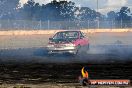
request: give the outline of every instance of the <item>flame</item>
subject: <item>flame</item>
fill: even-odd
[[[89,71],[85,71],[84,68],[84,66],[81,71],[83,78],[88,78],[89,77],[88,72]]]

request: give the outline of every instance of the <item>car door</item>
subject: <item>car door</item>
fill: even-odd
[[[80,32],[80,37],[81,45],[84,45],[82,46],[87,45],[88,45],[88,40],[84,34],[85,33]]]

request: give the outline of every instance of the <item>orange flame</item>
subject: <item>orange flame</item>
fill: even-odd
[[[83,78],[88,78],[89,77],[88,72],[89,71],[85,71],[84,68],[84,66],[81,71]]]

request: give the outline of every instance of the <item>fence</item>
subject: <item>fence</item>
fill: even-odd
[[[106,29],[110,28],[108,29],[124,28],[132,28],[132,22],[115,21],[107,21],[109,20],[103,21],[96,21],[98,20],[92,21],[35,21],[19,20],[0,20],[0,30],[4,29],[5,30],[15,29],[13,30],[22,29],[26,29],[24,30],[29,29],[27,30],[32,29],[36,30],[43,29],[94,29],[99,28]]]

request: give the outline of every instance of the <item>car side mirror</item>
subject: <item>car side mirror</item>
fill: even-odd
[[[53,38],[49,38],[49,40],[53,40]]]

